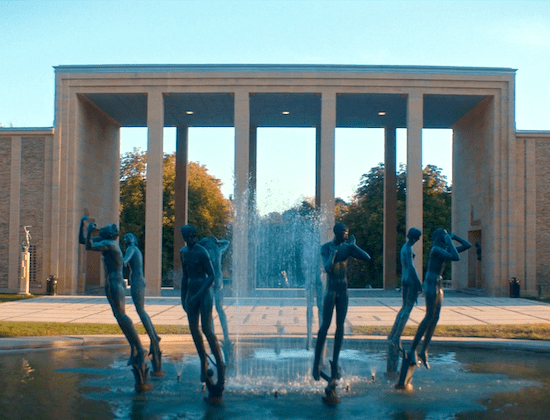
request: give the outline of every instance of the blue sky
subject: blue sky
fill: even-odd
[[[22,127],[49,127],[53,125],[54,105],[54,66],[84,64],[201,64],[222,63],[407,65],[507,67],[516,69],[516,127],[521,130],[550,130],[549,108],[550,30],[550,1],[338,1],[271,1],[267,0],[231,1],[214,0],[98,1],[73,0],[67,1],[0,0],[0,77],[0,125]],[[259,133],[259,200],[267,210],[282,210],[281,204],[291,205],[302,196],[312,196],[314,191],[314,134],[307,130],[264,130]],[[336,196],[350,197],[361,176],[383,159],[382,132],[375,130],[336,130]],[[191,132],[190,159],[206,164],[210,173],[225,182],[224,193],[229,195],[232,188],[233,130],[196,129]],[[447,176],[451,175],[450,132],[425,130],[423,163],[441,166]],[[122,133],[122,152],[136,146],[146,149],[145,130],[124,129]],[[398,132],[398,161],[405,163],[405,131]],[[301,143],[304,153],[284,154],[285,144]],[[174,148],[174,130],[166,129],[165,152]]]

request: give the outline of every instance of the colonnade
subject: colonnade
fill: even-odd
[[[257,129],[250,122],[250,91],[244,88],[234,90],[235,164],[235,189],[234,193],[236,217],[234,227],[233,246],[235,250],[233,258],[233,284],[250,293],[252,286],[248,280],[248,251],[248,232],[249,222],[248,210],[256,182],[256,151]],[[162,274],[163,154],[164,96],[161,90],[147,91],[147,112],[148,146],[145,245],[145,276],[148,280],[146,295],[160,295]],[[316,129],[316,204],[324,214],[327,221],[323,239],[327,240],[331,237],[334,220],[335,188],[335,138],[337,101],[338,97],[336,88],[321,90],[321,109],[320,124]],[[422,229],[422,154],[423,92],[415,88],[407,94],[407,208],[406,221],[407,229],[414,226]],[[387,289],[396,288],[396,127],[385,127],[385,165],[386,171],[384,191],[384,286]],[[175,233],[174,252],[176,260],[179,248],[183,245],[178,229],[187,222],[187,188],[188,127],[177,127],[176,156]],[[418,272],[422,276],[422,246],[420,242],[415,261]]]

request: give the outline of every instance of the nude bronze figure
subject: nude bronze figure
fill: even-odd
[[[217,339],[213,330],[212,310],[213,306],[213,295],[212,288],[215,278],[213,267],[208,253],[205,248],[196,241],[196,228],[191,225],[186,225],[181,228],[181,233],[186,245],[180,251],[182,270],[181,299],[183,308],[187,314],[192,337],[200,359],[201,367],[201,381],[205,383],[209,393],[209,402],[220,402],[223,393],[225,381],[225,366]],[[208,368],[208,356],[205,349],[202,335],[199,329],[199,321],[215,359],[215,365],[217,369],[217,383],[213,379],[213,370]]]
[[[128,233],[123,237],[126,247],[125,254],[123,259],[124,265],[130,268],[130,274],[131,294],[137,312],[150,339],[150,347],[149,354],[152,356],[153,376],[164,376],[162,369],[162,353],[160,350],[159,343],[161,339],[156,332],[149,316],[145,310],[144,304],[145,288],[146,282],[143,272],[143,256],[141,251],[137,245],[137,237],[132,233]]]
[[[397,371],[399,352],[402,348],[401,343],[401,336],[414,306],[417,301],[418,296],[422,291],[422,284],[415,266],[414,261],[415,254],[413,248],[414,244],[418,241],[421,235],[421,231],[413,227],[408,232],[407,237],[408,239],[402,247],[400,253],[401,269],[401,284],[403,300],[402,307],[397,315],[391,331],[388,337],[389,343],[386,375],[396,375]]]
[[[105,289],[106,295],[118,324],[129,343],[131,348],[131,354],[128,364],[132,366],[135,379],[135,388],[139,392],[151,389],[151,386],[147,384],[148,370],[145,364],[146,351],[143,347],[136,329],[132,321],[125,312],[125,291],[123,273],[123,255],[118,242],[118,227],[113,224],[101,228],[98,237],[92,238],[92,234],[97,228],[96,222],[92,222],[88,224],[86,236],[84,233],[84,225],[89,216],[84,216],[81,220],[79,236],[79,242],[85,244],[87,250],[101,252],[103,258],[105,270]]]
[[[433,232],[433,243],[430,251],[423,288],[425,294],[426,308],[426,312],[425,316],[419,325],[409,352],[404,354],[402,366],[399,380],[396,386],[397,389],[408,389],[412,388],[411,382],[414,370],[419,363],[422,363],[425,367],[429,369],[428,357],[427,350],[432,337],[438,322],[443,299],[443,291],[441,281],[441,275],[444,265],[448,261],[460,261],[459,253],[468,249],[472,246],[469,242],[453,233],[449,233],[444,229],[440,228]],[[417,347],[420,342],[424,338],[422,349],[417,354]],[[457,249],[452,240],[459,241],[460,245]]]
[[[367,261],[371,259],[367,253],[356,245],[354,236],[350,236],[347,226],[342,223],[337,223],[333,230],[335,236],[333,240],[322,245],[321,250],[322,263],[327,276],[327,289],[324,299],[321,326],[319,330],[316,343],[314,361],[312,373],[315,380],[324,379],[329,383],[325,391],[326,395],[325,402],[333,403],[338,401],[335,390],[340,374],[338,366],[338,359],[344,337],[344,324],[348,307],[347,261],[349,257]],[[332,318],[335,308],[336,310],[336,328],[333,351],[333,358],[331,362],[331,372],[330,376],[321,371],[320,367],[321,357]]]

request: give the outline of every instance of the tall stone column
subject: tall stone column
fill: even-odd
[[[384,219],[383,248],[384,252],[383,261],[383,281],[385,289],[394,289],[397,285],[397,265],[396,261],[397,245],[397,223],[396,212],[397,208],[396,161],[396,131],[395,127],[385,127],[385,160],[384,166],[385,170],[384,177]]]
[[[415,227],[421,230],[423,234],[423,191],[422,180],[423,176],[422,165],[422,139],[423,117],[423,93],[414,91],[408,94],[407,113],[407,182],[406,211],[406,226],[407,232],[411,227]],[[423,259],[422,252],[423,236],[421,236],[415,248],[416,252],[415,265],[421,279],[423,276],[422,263]]]
[[[250,107],[249,92],[245,90],[235,91],[234,117],[235,133],[235,176],[234,207],[235,215],[233,237],[233,250],[232,289],[235,296],[247,296],[252,288],[249,267],[249,220],[250,192],[249,185],[251,176],[250,171]]]
[[[332,228],[334,224],[335,184],[335,139],[336,117],[336,91],[326,91],[322,93],[321,102],[321,125],[317,132],[316,138],[317,142],[316,148],[317,152],[316,160],[317,164],[316,173],[316,204],[320,208],[324,218],[326,226],[322,228],[322,241],[329,240],[332,236]]]
[[[250,200],[253,207],[256,205],[257,183],[257,127],[250,125],[249,128],[249,178]]]
[[[147,97],[147,117],[148,137],[147,170],[146,210],[145,243],[145,277],[147,281],[146,290],[146,295],[159,296],[161,291],[162,267],[162,228],[163,206],[163,140],[164,118],[164,99],[161,91],[149,91]]]
[[[175,196],[174,235],[174,242],[173,259],[174,273],[177,277],[174,284],[176,288],[180,288],[181,272],[181,267],[180,250],[185,244],[181,234],[181,227],[188,223],[188,126],[177,127],[176,136],[176,150],[175,173]]]

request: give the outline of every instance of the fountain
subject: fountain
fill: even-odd
[[[213,378],[214,372],[206,368],[208,353],[198,355],[189,337],[182,337],[174,344],[163,342],[162,361],[156,361],[166,374],[165,378],[153,377],[146,393],[134,392],[148,379],[135,377],[135,388],[131,384],[124,352],[105,347],[18,353],[2,355],[0,367],[0,385],[4,391],[0,400],[0,411],[10,418],[24,417],[105,418],[159,419],[188,418],[327,418],[453,418],[481,411],[489,415],[515,411],[519,403],[525,410],[534,403],[523,390],[544,390],[543,404],[550,405],[550,384],[540,376],[540,371],[550,372],[550,362],[536,361],[540,366],[533,372],[521,367],[531,359],[528,354],[514,360],[505,354],[436,349],[431,358],[433,369],[416,372],[417,384],[415,391],[406,392],[395,390],[393,380],[384,376],[387,353],[387,340],[347,340],[339,355],[338,369],[323,377],[329,384],[325,393],[333,396],[331,408],[318,402],[323,390],[310,374],[315,352],[311,350],[314,296],[320,313],[320,237],[324,222],[318,214],[289,211],[281,215],[265,217],[248,215],[251,258],[244,259],[246,267],[233,267],[233,273],[251,273],[255,289],[291,289],[304,288],[308,306],[307,336],[290,336],[281,325],[276,336],[250,337],[237,333],[233,339],[235,362],[225,370],[220,350],[216,355],[217,381]],[[243,232],[235,228],[232,243],[242,243]],[[331,351],[335,340],[327,336],[327,351]],[[511,376],[515,362],[521,375]],[[341,388],[341,398],[335,396],[336,383]],[[237,305],[242,294],[237,288],[235,292]],[[89,231],[85,242],[92,244]]]
[[[0,411],[5,418],[70,418],[75,420],[92,418],[113,419],[196,419],[213,418],[236,419],[256,418],[273,419],[409,419],[481,418],[485,419],[546,418],[550,405],[550,362],[538,354],[530,353],[470,349],[454,345],[451,350],[435,342],[432,346],[432,370],[419,369],[415,375],[415,390],[411,392],[393,390],[394,380],[384,377],[387,350],[385,340],[348,340],[340,355],[342,395],[338,406],[328,407],[319,401],[322,391],[309,374],[314,352],[303,347],[303,338],[286,338],[276,346],[276,340],[242,340],[241,345],[241,365],[238,373],[236,368],[228,369],[223,403],[214,406],[204,402],[206,393],[197,379],[200,369],[199,360],[190,339],[163,343],[163,378],[151,377],[152,390],[138,395],[134,390],[123,347],[102,346],[93,348],[57,349],[3,353],[0,358],[0,385],[2,392]]]

